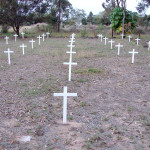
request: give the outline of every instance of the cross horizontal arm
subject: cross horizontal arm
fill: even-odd
[[[77,63],[64,62],[63,64],[66,65],[71,65],[69,64],[73,65],[77,65]]]

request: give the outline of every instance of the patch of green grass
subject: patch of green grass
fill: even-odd
[[[89,81],[86,79],[79,79],[76,81],[81,82],[83,83]]]
[[[68,116],[68,118],[67,116],[68,120],[73,120],[73,116]]]
[[[82,107],[86,106],[86,102],[81,102],[80,105]]]
[[[103,72],[102,70],[95,68],[91,68],[87,69],[80,69],[73,71],[77,74],[99,74]]]
[[[104,121],[108,121],[109,119],[105,117],[104,120]]]

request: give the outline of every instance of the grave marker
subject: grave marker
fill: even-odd
[[[104,37],[106,38],[102,38],[105,40],[105,45],[107,45],[107,39],[109,38]]]
[[[41,40],[42,36],[41,38],[40,34],[37,38],[39,39],[39,46],[41,42]]]
[[[122,38],[123,40],[124,38],[124,34],[121,34]]]
[[[46,34],[47,36],[47,40],[49,37],[50,33],[48,32]]]
[[[6,44],[8,44],[8,39],[10,38],[6,36],[4,39],[6,40]]]
[[[62,96],[63,98],[63,124],[66,124],[67,122],[67,97],[76,96],[77,96],[77,93],[68,93],[66,85],[63,90],[63,93],[54,93],[54,96]]]
[[[19,46],[22,48],[23,54],[24,55],[25,54],[24,51],[25,47],[27,47],[27,46],[23,44]]]
[[[11,63],[10,58],[10,54],[13,53],[14,53],[14,51],[10,51],[9,47],[8,50],[9,51],[4,51],[4,53],[8,53],[8,62],[9,66]]]
[[[150,50],[150,41],[146,44],[148,44],[148,50]]]
[[[32,45],[32,50],[33,48],[33,46],[35,41],[32,39],[33,40],[29,41]]]
[[[134,58],[135,56],[134,55],[139,53],[134,51],[136,50],[134,48],[132,52],[128,52],[132,54],[132,65],[134,62]]]
[[[112,45],[115,41],[114,42],[111,38],[111,41],[107,41],[111,43],[111,48],[112,50]]]
[[[141,39],[138,38],[134,40],[138,41],[137,42],[137,45],[139,45],[139,40]]]
[[[22,39],[24,39],[25,32],[24,34],[22,31],[21,36],[22,34]]]
[[[43,38],[43,43],[46,35],[44,33],[43,32],[43,35],[41,35]]]
[[[16,34],[14,35],[15,39],[15,43],[17,40],[18,35]]]
[[[132,36],[130,35],[128,37],[129,39],[129,43],[131,40]]]
[[[124,46],[119,44],[121,43],[117,44],[119,45],[115,45],[115,47],[118,47],[118,54],[117,54],[119,57],[120,53],[120,48]]]

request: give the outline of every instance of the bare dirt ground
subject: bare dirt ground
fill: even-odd
[[[77,38],[75,43],[76,47],[73,49],[78,53],[73,56],[73,61],[79,64],[72,67],[72,81],[68,83],[68,67],[62,64],[70,59],[67,53],[68,38],[50,38],[39,46],[37,39],[34,50],[31,49],[31,43],[27,42],[31,39],[19,40],[15,43],[12,38],[9,42],[9,46],[5,45],[4,39],[0,41],[0,87],[0,150],[84,150],[88,149],[97,150],[150,150],[150,59],[150,52],[141,46],[136,46],[135,42],[128,43],[128,40],[115,39],[116,44],[120,43],[125,46],[121,49],[120,56],[117,56],[117,48],[110,49],[110,45],[104,46],[104,41],[102,44],[99,39],[83,39]],[[68,125],[62,125],[62,97],[53,97],[53,93],[63,92],[63,86],[68,86],[68,92],[77,93],[79,97],[68,97]],[[7,65],[7,55],[3,53],[8,47],[15,52],[11,55],[11,65]],[[134,48],[140,53],[135,56],[135,64],[131,64],[131,54],[127,53]],[[25,56],[22,55],[22,51],[19,47],[23,42],[29,47],[25,49]],[[29,142],[24,142],[25,135]]]

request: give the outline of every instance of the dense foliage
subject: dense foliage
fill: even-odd
[[[118,31],[121,26],[122,28],[123,13],[123,11],[121,7],[117,7],[115,8],[114,8],[110,15],[111,26],[113,30]],[[126,10],[125,12],[126,16],[125,20],[125,24],[131,23],[131,29],[134,29],[136,25],[137,21],[137,13],[136,13]]]

